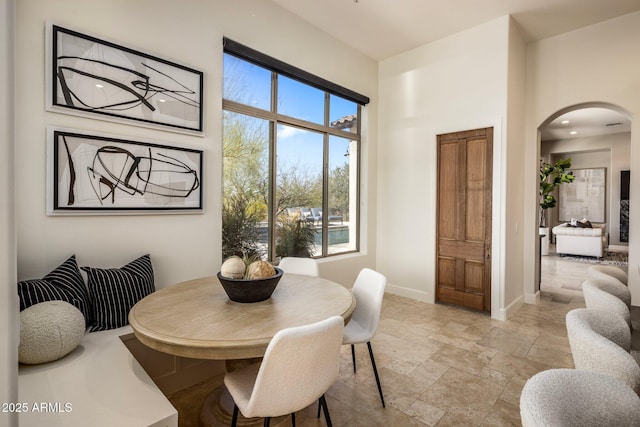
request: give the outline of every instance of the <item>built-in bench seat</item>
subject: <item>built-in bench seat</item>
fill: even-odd
[[[56,361],[38,365],[21,365],[19,369],[19,399],[29,411],[19,414],[19,426],[24,427],[58,426],[73,427],[111,427],[146,426],[163,427],[178,426],[178,413],[123,343],[121,337],[127,338],[133,333],[130,325],[116,329],[85,334],[80,345],[68,355]]]

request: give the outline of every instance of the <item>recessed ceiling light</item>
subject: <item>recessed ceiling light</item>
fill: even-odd
[[[568,124],[571,122],[568,120],[564,120],[560,123],[564,124]]]
[[[164,99],[159,99],[159,102],[163,103],[167,101]]]
[[[98,88],[102,88],[105,87],[101,84],[96,84],[95,86]]]
[[[570,134],[573,135],[577,134],[577,131],[571,131]]]

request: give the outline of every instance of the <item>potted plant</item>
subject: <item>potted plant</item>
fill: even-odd
[[[571,171],[567,171],[571,166],[571,158],[560,159],[553,164],[547,163],[541,160],[540,167],[539,196],[539,233],[544,236],[541,242],[541,255],[548,255],[549,239],[549,228],[546,223],[546,216],[545,211],[556,206],[557,202],[553,193],[556,187],[564,183],[569,183],[573,182],[575,178]]]
[[[296,214],[292,216],[282,215],[279,221],[277,231],[276,252],[276,256],[281,257],[291,256],[296,257],[311,257],[315,244],[316,233],[314,228],[312,222],[307,221]]]
[[[249,203],[244,197],[231,197],[224,200],[223,204],[222,219],[222,256],[223,260],[235,255],[241,258],[260,258],[262,252],[258,244],[260,238],[258,225],[260,221],[260,213],[251,208]]]

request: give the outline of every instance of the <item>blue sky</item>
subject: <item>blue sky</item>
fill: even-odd
[[[270,83],[272,74],[267,70],[225,54],[225,96],[230,96],[234,100],[256,107],[269,110],[271,93]],[[278,161],[282,164],[296,164],[310,174],[322,173],[322,135],[288,126],[278,125]],[[323,101],[324,93],[319,90],[285,77],[280,77],[278,83],[278,111],[283,114],[316,123],[322,124],[324,118]],[[344,138],[330,137],[329,164],[331,168],[347,163],[349,158],[345,156],[350,141]],[[357,112],[357,105],[353,102],[331,95],[330,102],[330,122]],[[234,76],[233,81],[229,80],[229,76]]]

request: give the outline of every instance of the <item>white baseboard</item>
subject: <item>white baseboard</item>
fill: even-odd
[[[435,296],[431,295],[426,292],[407,288],[391,284],[387,284],[386,288],[386,292],[392,294],[409,298],[423,302],[434,304],[435,302]],[[506,308],[498,310],[494,313],[492,311],[492,318],[499,320],[508,320],[509,317],[514,315],[515,312],[526,303],[537,304],[539,301],[539,291],[535,295],[529,296],[532,298],[524,297],[519,297]],[[527,302],[529,301],[535,301],[533,302]]]
[[[508,320],[512,316],[524,305],[525,301],[523,296],[520,296],[510,304],[506,308],[498,310],[497,317],[493,317],[498,320]]]
[[[628,253],[629,248],[628,246],[620,245],[609,245],[606,249],[612,252],[621,252]]]
[[[536,305],[540,303],[540,291],[538,291],[534,294],[526,294],[525,292],[524,299],[524,303],[527,304],[532,304]]]
[[[434,295],[431,295],[426,292],[399,286],[388,283],[385,291],[392,294],[409,298],[423,302],[431,303],[431,304],[435,303]]]

